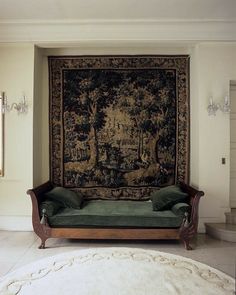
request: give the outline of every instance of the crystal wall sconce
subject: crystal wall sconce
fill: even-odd
[[[27,113],[28,109],[28,104],[27,104],[25,95],[24,94],[22,99],[19,103],[13,102],[12,104],[8,104],[7,97],[5,94],[5,92],[1,92],[0,95],[0,99],[2,99],[1,109],[0,112],[4,114],[4,113],[9,112],[13,110],[16,110],[18,114],[20,114]]]
[[[216,116],[216,112],[219,110],[223,112],[224,113],[230,113],[230,104],[229,97],[227,96],[225,96],[222,104],[217,104],[214,102],[212,97],[210,98],[208,108],[207,106],[208,115],[211,116]]]

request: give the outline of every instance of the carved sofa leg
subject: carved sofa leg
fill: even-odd
[[[40,249],[45,249],[45,245],[46,239],[42,239],[41,237],[41,243],[39,247],[37,248]]]
[[[190,244],[190,240],[188,239],[184,240],[183,239],[184,246],[186,250],[192,250],[194,249],[190,246],[189,242]]]
[[[37,232],[36,233],[40,239],[41,241],[40,246],[39,244],[38,249],[45,249],[46,247],[45,245],[46,241],[50,236],[47,235],[43,230],[42,228],[40,232],[39,231]]]
[[[40,238],[41,239],[41,243],[39,247],[37,248],[41,249],[45,249],[45,243],[48,238],[49,237],[50,237],[49,231],[47,218],[46,211],[44,208],[42,211],[42,217],[40,221],[40,224],[35,228],[37,228],[36,232]]]
[[[180,238],[184,244],[185,249],[188,250],[193,250],[193,249],[190,245],[190,239],[194,236],[195,232],[194,228],[189,222],[188,217],[188,213],[186,212],[183,220],[182,225],[181,224],[179,235],[180,233]]]
[[[186,250],[193,250],[193,249],[190,244],[190,238],[188,234],[188,232],[183,233],[183,231],[180,237],[180,238],[183,243]]]

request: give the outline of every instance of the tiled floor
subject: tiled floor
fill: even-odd
[[[64,252],[93,247],[131,247],[156,250],[184,256],[202,262],[220,270],[234,277],[235,277],[236,254],[236,243],[220,241],[203,234],[198,235],[195,242],[195,250],[191,251],[186,251],[178,241],[156,241],[148,242],[108,241],[85,241],[60,239],[49,239],[46,243],[47,249],[43,250],[38,249],[40,242],[39,238],[32,232],[18,232],[0,231],[0,276],[7,274],[9,272],[36,260]]]

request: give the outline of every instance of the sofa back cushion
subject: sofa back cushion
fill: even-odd
[[[180,188],[179,186],[173,185],[171,186],[166,187],[154,192],[151,196],[151,198],[154,212],[155,211],[159,211],[171,209],[172,206],[180,202],[182,202],[187,198],[188,194],[184,193]]]
[[[76,209],[80,209],[83,200],[83,196],[81,193],[72,191],[68,189],[66,189],[62,187],[55,187],[50,191],[45,194],[46,198],[50,200],[56,201],[62,204],[63,207],[73,208]]]

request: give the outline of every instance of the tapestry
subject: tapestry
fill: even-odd
[[[51,181],[56,185],[80,191],[89,199],[123,199],[146,200],[154,190],[183,181],[188,182],[189,158],[189,56],[62,56],[49,58],[50,109],[49,113],[50,125],[50,169]]]

